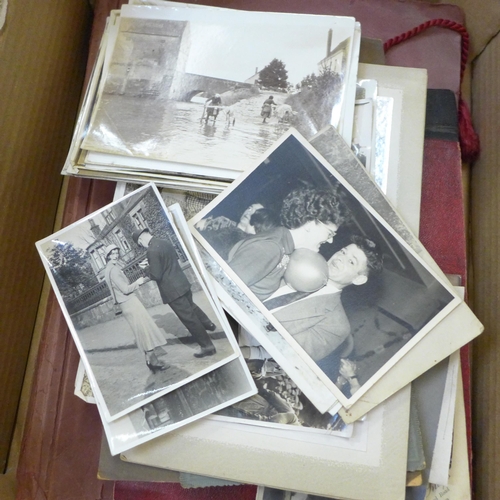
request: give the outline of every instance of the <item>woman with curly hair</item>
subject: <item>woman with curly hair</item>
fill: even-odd
[[[340,202],[338,193],[332,189],[321,189],[310,187],[301,187],[293,190],[285,197],[280,214],[281,226],[263,232],[246,238],[235,244],[229,252],[228,261],[229,265],[262,302],[275,292],[279,287],[287,266],[290,254],[297,248],[304,248],[317,252],[323,243],[331,242],[339,227],[345,220],[347,213],[344,205]]]

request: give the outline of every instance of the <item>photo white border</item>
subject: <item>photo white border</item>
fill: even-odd
[[[318,376],[331,391],[339,402],[347,409],[362,397],[377,381],[424,337],[435,326],[462,302],[453,287],[439,276],[408,244],[352,187],[296,130],[290,129],[264,156],[253,168],[247,170],[213,201],[191,220],[189,224],[195,238],[220,266],[236,285],[250,298],[253,303],[291,346],[298,352],[305,363],[316,372]],[[340,182],[345,188],[359,203],[381,226],[385,228],[401,247],[417,261],[419,265],[453,297],[450,303],[439,312],[418,332],[353,395],[348,399],[335,385],[316,365],[298,343],[281,325],[267,309],[255,296],[231,268],[206,241],[196,228],[196,224],[214,209],[222,201],[239,188],[246,180],[272,153],[283,145],[290,137],[294,137],[301,145],[307,151],[319,162],[326,171]],[[338,140],[342,140],[339,135]]]
[[[191,254],[187,250],[185,245],[156,187],[152,182],[136,190],[75,222],[51,235],[36,242],[36,246],[60,306],[76,345],[92,388],[93,394],[105,420],[110,422],[119,418],[153,400],[158,398],[223,365],[238,357],[239,348],[232,332],[225,330],[226,337],[233,350],[232,354],[206,368],[201,370],[177,383],[171,384],[163,389],[137,403],[130,405],[124,410],[111,414],[88,359],[77,330],[75,327],[51,270],[51,266],[47,258],[48,245],[54,240],[62,239],[73,230],[92,218],[113,206],[123,203],[130,197],[136,196],[139,192],[150,189],[157,198],[166,220],[170,224],[176,235],[177,239],[190,263],[193,271],[201,287],[223,328],[227,328],[227,323],[224,316],[220,316],[220,310],[216,307],[213,299],[206,287],[206,280],[202,279],[197,267],[191,258]]]
[[[351,121],[354,110],[354,95],[348,95],[350,86],[355,84],[355,75],[357,70],[360,36],[356,34],[356,23],[354,17],[328,15],[273,12],[245,11],[238,9],[166,1],[162,1],[155,5],[136,4],[132,3],[122,5],[118,18],[172,20],[207,23],[207,18],[215,25],[221,25],[225,23],[230,26],[235,23],[262,25],[262,30],[268,30],[278,25],[288,26],[294,25],[299,29],[309,25],[333,29],[336,43],[349,40],[345,52],[347,57],[341,95],[337,106],[339,110],[337,127],[341,130],[344,120]],[[220,169],[218,175],[211,172],[218,170],[217,166],[205,166],[201,161],[192,163],[161,158],[139,158],[139,153],[135,153],[132,157],[135,162],[139,159],[140,168],[151,169],[167,173],[171,171],[193,173],[197,169],[207,170],[207,175],[222,179],[226,176],[230,179],[235,178],[240,170],[231,171],[230,168]],[[128,164],[126,153],[112,151],[107,147],[99,147],[87,143],[87,134],[92,132],[100,104],[103,86],[100,86],[96,96],[96,100],[82,145],[83,150],[87,152],[87,160],[89,164],[99,165],[118,166],[122,161]],[[105,83],[110,62],[109,50],[107,47],[101,80]],[[108,45],[113,47],[117,40],[117,32],[108,38]],[[348,126],[343,134],[348,141],[352,131]],[[343,40],[336,35],[341,31],[347,34]]]

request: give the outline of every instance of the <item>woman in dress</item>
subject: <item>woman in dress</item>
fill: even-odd
[[[261,123],[266,123],[266,119],[271,117],[272,110],[272,106],[276,107],[277,105],[275,101],[274,100],[273,96],[269,96],[264,102],[261,109],[261,115],[263,118],[263,122]]]
[[[154,373],[159,370],[163,370],[170,367],[159,360],[155,352],[155,348],[166,345],[166,339],[142,303],[137,297],[134,292],[146,281],[146,277],[141,277],[129,285],[128,280],[118,264],[120,253],[119,247],[115,245],[108,245],[106,248],[106,257],[107,265],[105,271],[105,276],[106,282],[116,303],[120,305],[123,315],[129,324],[133,332],[138,348],[144,352],[147,366]]]

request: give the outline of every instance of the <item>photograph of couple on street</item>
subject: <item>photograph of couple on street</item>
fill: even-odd
[[[138,190],[41,243],[40,248],[74,330],[74,336],[88,364],[89,378],[93,377],[110,415],[116,417],[209,372],[234,358],[236,353],[223,328],[217,311],[198,273],[167,215],[157,191],[148,186]]]

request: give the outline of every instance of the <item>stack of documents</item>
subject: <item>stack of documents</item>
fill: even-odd
[[[482,332],[482,326],[464,301],[464,291],[452,276],[445,275],[418,239],[427,80],[426,70],[358,64],[361,27],[354,18],[238,11],[178,3],[135,1],[110,16],[85,97],[63,174],[119,180],[115,201],[36,244],[82,359],[75,393],[98,406],[110,452],[128,462],[204,476],[217,480],[258,485],[257,499],[309,498],[376,499],[421,498],[416,487],[423,483],[429,499],[467,468],[459,349]]]
[[[62,173],[137,181],[152,180],[161,185],[210,192],[219,192],[264,153],[292,124],[308,139],[326,125],[333,125],[344,131],[344,138],[350,143],[360,38],[360,28],[353,18],[344,17],[246,12],[168,2],[156,2],[162,6],[125,5],[110,16],[83,105],[71,149]],[[300,32],[300,44],[293,42]]]

